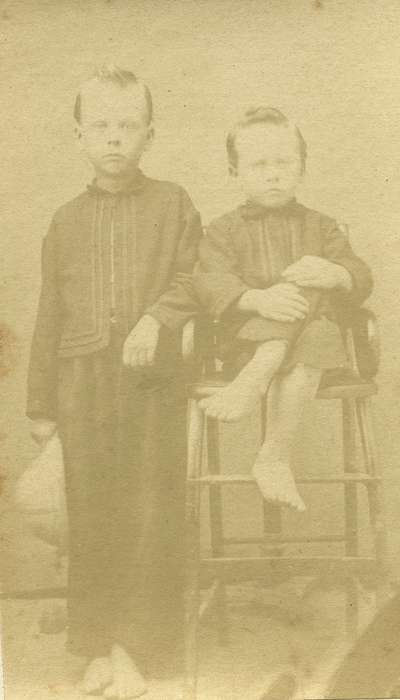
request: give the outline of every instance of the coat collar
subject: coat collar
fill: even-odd
[[[252,220],[263,219],[267,217],[271,214],[289,215],[295,212],[298,205],[297,200],[294,198],[284,205],[279,207],[269,208],[259,204],[249,201],[238,207],[238,211],[241,217],[246,220]]]
[[[96,195],[100,195],[104,197],[117,197],[126,194],[134,194],[142,190],[145,186],[148,180],[142,171],[138,169],[131,179],[127,182],[122,190],[114,193],[101,188],[97,183],[95,178],[87,187],[89,194]]]

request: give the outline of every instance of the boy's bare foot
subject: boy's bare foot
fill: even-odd
[[[103,694],[106,698],[118,700],[126,700],[140,697],[147,692],[147,686],[144,679],[133,660],[125,650],[124,648],[116,644],[112,646],[111,656],[112,674],[113,678],[112,683],[105,689]]]
[[[295,481],[289,465],[285,462],[276,458],[268,458],[265,450],[261,449],[252,470],[255,479],[265,500],[286,505],[300,511],[306,510],[306,506],[297,489]]]
[[[216,391],[214,394],[200,401],[200,406],[205,412],[207,416],[226,422],[234,422],[251,413],[255,407],[260,398],[262,389],[253,381],[249,381],[248,377],[241,377],[240,375],[225,387]]]
[[[79,687],[87,694],[95,694],[100,693],[111,683],[113,678],[111,661],[109,657],[99,657],[92,660],[87,667],[82,681]]]
[[[275,373],[279,368],[285,356],[287,349],[287,343],[283,340],[271,340],[260,345],[252,358],[231,383],[200,402],[201,407],[207,415],[222,421],[231,422],[238,421],[254,409],[262,394],[265,394]]]

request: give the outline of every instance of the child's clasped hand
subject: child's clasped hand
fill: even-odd
[[[160,323],[153,317],[149,315],[144,315],[130,333],[125,341],[123,348],[123,364],[132,367],[141,367],[148,366],[153,364],[158,343],[160,327]]]
[[[350,274],[344,267],[319,256],[306,255],[291,265],[283,272],[284,279],[301,287],[308,287],[326,289],[333,289],[337,287],[342,287],[350,291],[352,286],[352,282]]]
[[[258,289],[250,290],[243,295],[240,307],[243,310],[256,312],[262,317],[281,322],[292,322],[306,318],[309,308],[308,301],[301,295],[294,284],[286,283],[278,283],[266,289]]]

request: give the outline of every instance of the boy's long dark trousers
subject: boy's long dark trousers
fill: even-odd
[[[183,624],[182,582],[183,567],[184,475],[186,457],[185,438],[185,403],[183,375],[174,358],[176,348],[170,344],[160,348],[158,368],[149,370],[132,370],[121,366],[122,340],[115,336],[112,345],[100,353],[62,361],[59,378],[59,429],[64,449],[69,520],[69,647],[71,651],[89,657],[105,655],[113,642],[119,642],[140,662],[147,663],[181,647]]]

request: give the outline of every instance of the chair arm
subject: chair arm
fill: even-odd
[[[356,310],[353,309],[349,321],[346,325],[350,338],[349,349],[354,368],[363,379],[372,380],[376,375],[379,369],[381,349],[379,328],[376,316],[370,309],[362,307]],[[218,331],[219,321],[206,314],[200,314],[186,324],[183,330],[182,347],[182,352],[185,359],[196,357],[200,360],[206,373],[214,372],[216,368],[216,360],[218,356]]]
[[[206,363],[214,363],[217,356],[218,330],[219,321],[204,313],[198,315],[186,323],[183,329],[182,336],[182,354],[185,360],[195,357]]]
[[[182,347],[181,347],[183,359],[188,360],[192,358],[194,354],[194,346],[195,324],[195,319],[190,319],[183,328],[182,335]]]
[[[354,351],[354,356],[356,368],[363,379],[371,380],[377,373],[379,368],[381,351],[379,327],[377,319],[374,313],[368,308],[362,307],[352,314],[350,329]]]

